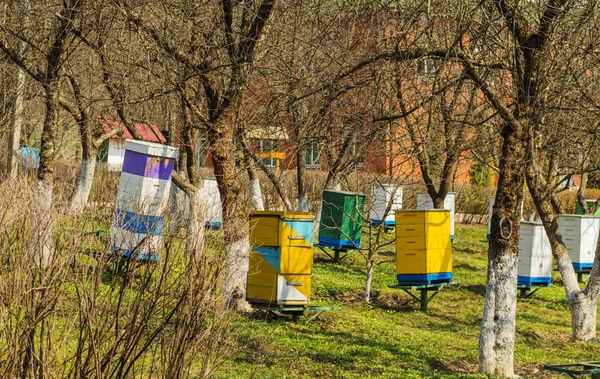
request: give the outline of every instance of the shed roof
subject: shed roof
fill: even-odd
[[[144,141],[149,142],[166,143],[166,139],[159,129],[156,124],[149,122],[151,123],[134,123],[133,126],[143,138]],[[99,122],[103,129],[103,132],[106,133],[116,128],[123,128],[123,132],[122,135],[113,135],[111,139],[134,139],[130,131],[125,128],[123,123],[119,120],[111,119],[107,119],[99,117]]]

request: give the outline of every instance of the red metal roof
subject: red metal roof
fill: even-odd
[[[160,131],[156,124],[152,123],[134,123],[133,125],[146,142],[151,142],[166,143],[166,139]],[[103,129],[104,133],[106,133],[116,128],[123,128],[123,132],[122,135],[114,135],[110,138],[117,139],[134,139],[131,133],[124,126],[120,120],[106,119],[99,117],[99,122]]]

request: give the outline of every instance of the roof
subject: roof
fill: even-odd
[[[149,142],[166,143],[166,139],[155,123],[134,123],[133,126],[143,138],[143,141]],[[122,135],[113,135],[111,139],[135,139],[132,135],[129,130],[126,129],[120,120],[106,119],[99,117],[99,122],[103,129],[103,133],[107,133],[116,128],[123,128],[123,132]]]

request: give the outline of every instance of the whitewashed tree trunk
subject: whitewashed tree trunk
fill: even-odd
[[[53,183],[50,181],[38,180],[37,185],[37,195],[34,206],[34,210],[32,218],[35,232],[37,236],[37,246],[39,253],[36,255],[37,259],[36,266],[41,269],[47,268],[52,260],[54,252],[54,246],[52,236],[53,231],[52,224],[52,203]]]
[[[13,108],[13,121],[12,129],[8,136],[8,149],[7,172],[10,178],[14,179],[18,176],[19,158],[20,139],[23,119],[23,108],[24,92],[26,76],[25,72],[21,68],[17,68],[16,87],[15,98]]]
[[[229,307],[241,311],[250,311],[250,306],[245,300],[247,274],[249,263],[249,256],[250,246],[248,238],[244,238],[233,242],[225,246],[226,256],[226,267],[224,285],[224,294],[229,303]]]
[[[260,211],[264,210],[264,207],[262,194],[260,184],[260,182],[258,178],[257,178],[250,180],[250,189],[251,201],[253,209],[256,210]]]
[[[298,197],[298,203],[299,211],[303,212],[307,212],[309,211],[309,207],[307,197],[306,199],[306,194],[300,194]]]
[[[193,262],[199,262],[200,258],[203,253],[204,245],[205,222],[206,216],[206,200],[202,196],[203,192],[201,188],[197,188],[189,196],[189,210],[187,220],[186,251],[189,259]]]
[[[70,211],[73,213],[78,214],[83,211],[88,201],[90,194],[95,173],[96,161],[95,157],[84,157],[83,158],[78,176],[76,180],[75,188],[71,200]]]
[[[479,372],[492,373],[501,377],[514,377],[514,353],[516,308],[517,262],[516,255],[508,254],[500,254],[498,258],[489,260],[486,294],[483,318],[480,332],[479,347]]]
[[[371,286],[373,277],[374,267],[374,263],[372,259],[373,258],[368,258],[366,262],[366,271],[365,290],[364,299],[366,303],[370,303]]]

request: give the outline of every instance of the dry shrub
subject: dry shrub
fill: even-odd
[[[154,263],[127,261],[120,265],[113,261],[114,255],[108,250],[108,241],[99,239],[86,232],[90,226],[100,223],[89,215],[76,217],[51,210],[54,227],[54,254],[49,266],[41,271],[34,263],[39,250],[40,232],[34,228],[36,216],[30,210],[35,198],[35,183],[26,179],[15,182],[5,181],[0,186],[3,195],[0,199],[0,377],[7,378],[126,378],[139,377],[186,378],[210,378],[232,351],[231,330],[228,311],[224,309],[219,286],[222,268],[222,240],[217,236],[206,241],[202,254],[190,262],[185,253],[185,239],[165,238],[160,260]],[[97,251],[96,260],[82,253],[91,247]]]

